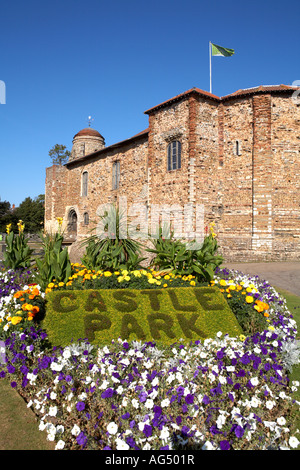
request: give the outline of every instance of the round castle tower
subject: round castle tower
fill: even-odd
[[[96,130],[90,127],[83,129],[76,134],[73,139],[73,144],[71,154],[68,161],[72,161],[83,157],[96,151],[103,149],[105,146],[105,141],[102,135]]]

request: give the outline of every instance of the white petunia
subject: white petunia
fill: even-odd
[[[66,443],[62,440],[59,440],[56,445],[55,448],[55,450],[62,450],[64,448],[65,444]]]
[[[296,437],[292,436],[289,439],[289,443],[290,447],[295,448],[297,448],[299,444],[299,440]]]
[[[80,434],[80,429],[78,425],[76,424],[75,424],[72,429],[71,432],[72,435],[77,436]]]
[[[118,429],[118,425],[115,423],[114,422],[110,422],[107,426],[107,430],[109,433],[109,434],[113,435],[117,433]]]

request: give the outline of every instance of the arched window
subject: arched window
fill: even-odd
[[[88,190],[88,172],[86,171],[84,171],[82,175],[82,196],[87,196]]]
[[[84,225],[88,225],[89,223],[89,215],[86,211],[83,216],[84,218]]]
[[[175,170],[181,168],[181,143],[178,141],[172,141],[168,146],[168,163],[167,165],[168,171]]]

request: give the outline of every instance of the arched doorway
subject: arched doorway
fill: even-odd
[[[76,239],[77,235],[77,215],[75,210],[73,209],[71,209],[68,216],[68,224],[67,229],[68,235],[71,239],[72,238]]]

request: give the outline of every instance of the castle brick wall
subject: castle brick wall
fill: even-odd
[[[300,107],[292,98],[291,93],[258,91],[253,93],[237,93],[221,99],[212,95],[208,96],[193,90],[149,110],[149,129],[140,135],[73,161],[62,167],[54,166],[46,170],[46,227],[52,227],[56,217],[63,217],[67,227],[69,210],[74,209],[78,217],[77,235],[80,240],[100,221],[96,211],[102,203],[121,203],[125,199],[129,210],[134,202],[144,204],[152,221],[154,205],[173,207],[172,222],[179,224],[176,209],[188,206],[193,218],[193,231],[196,227],[195,208],[200,205],[204,206],[203,222],[205,227],[214,221],[221,251],[227,261],[243,261],[300,259]],[[167,145],[175,139],[181,142],[181,169],[167,171]],[[120,183],[117,189],[112,189],[112,168],[115,161],[120,161]],[[88,196],[82,196],[82,173],[88,171]],[[90,224],[84,225],[84,212],[89,214]],[[128,220],[136,215],[131,212]]]

